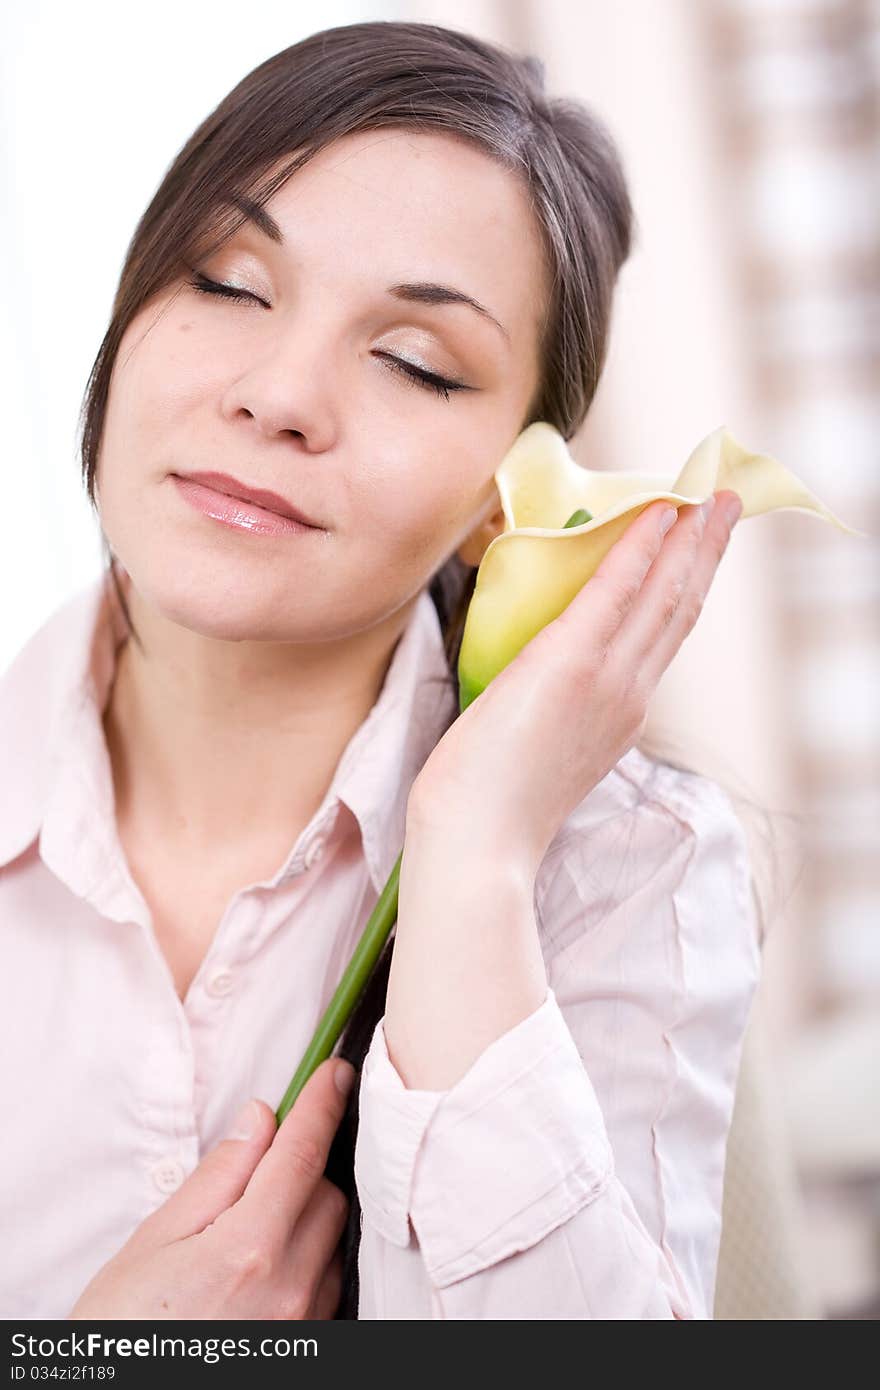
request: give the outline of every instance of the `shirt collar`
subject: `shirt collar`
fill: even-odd
[[[107,630],[115,611],[106,590],[111,580],[103,574],[56,609],[24,645],[0,681],[0,724],[8,773],[0,811],[0,867],[26,850],[40,831],[62,752],[63,730],[70,726],[70,718],[80,713],[96,680],[109,680],[108,659],[114,660]]]
[[[103,731],[102,716],[113,675],[118,647],[128,633],[109,574],[105,572],[58,608],[31,637],[0,680],[0,724],[8,772],[0,810],[0,868],[25,851],[40,833],[49,807],[59,805],[59,788],[71,786],[85,772],[97,821],[113,818],[112,779]],[[343,802],[357,819],[370,878],[377,893],[381,893],[402,848],[409,788],[458,708],[457,690],[451,682],[439,619],[428,589],[423,589],[395,646],[379,697],[343,753],[317,817],[324,820]],[[300,868],[301,850],[292,853],[279,876],[284,877]]]
[[[452,684],[437,610],[427,590],[423,590],[397,643],[379,698],[343,753],[324,803],[340,798],[357,818],[371,879],[380,894],[403,847],[407,803],[411,786],[438,740],[458,711],[457,683]]]

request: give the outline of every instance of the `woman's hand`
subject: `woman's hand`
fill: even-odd
[[[312,1074],[280,1128],[270,1107],[261,1100],[250,1101],[237,1136],[221,1141],[175,1193],[139,1226],[119,1253],[99,1270],[68,1316],[72,1319],[333,1319],[339,1304],[343,1260],[337,1247],[346,1224],[349,1202],[344,1193],[323,1176],[329,1149],[345,1109],[345,1098],[335,1084],[334,1073],[340,1066],[352,1081],[354,1068],[337,1058],[325,1060]]]
[[[407,828],[429,838],[439,834],[447,851],[491,856],[494,850],[516,855],[534,874],[562,822],[641,737],[654,688],[697,620],[735,523],[726,519],[726,504],[732,501],[742,510],[736,493],[721,490],[705,525],[698,506],[683,506],[666,538],[658,524],[668,505],[662,501],[645,509],[611,548],[596,571],[561,614],[536,634],[444,734],[426,761],[411,789],[407,809]]]

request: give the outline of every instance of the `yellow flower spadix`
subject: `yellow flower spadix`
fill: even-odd
[[[607,552],[645,507],[662,499],[676,506],[700,504],[718,490],[732,490],[743,500],[741,519],[782,508],[812,513],[853,535],[868,535],[843,523],[792,473],[771,456],[749,452],[723,425],[698,444],[674,481],[651,473],[589,471],[576,463],[559,431],[546,422],[534,422],[519,435],[494,474],[505,518],[505,530],[488,545],[480,564],[464,627],[458,665],[460,711],[464,710],[537,632],[558,616],[594,573]],[[591,519],[567,528],[566,522],[581,508]]]

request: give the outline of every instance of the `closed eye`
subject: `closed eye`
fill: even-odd
[[[428,371],[391,354],[377,352],[376,356],[385,363],[389,370],[401,374],[413,383],[434,391],[448,400],[450,392],[475,389],[462,382],[454,381]],[[198,292],[242,303],[253,302],[269,307],[264,300],[250,292],[212,280],[197,271],[188,284]]]

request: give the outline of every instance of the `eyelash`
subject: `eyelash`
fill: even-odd
[[[433,373],[426,372],[390,354],[380,353],[378,356],[385,362],[389,369],[401,374],[412,383],[434,391],[448,400],[450,392],[471,389],[464,383],[455,382]],[[198,292],[242,303],[252,302],[265,303],[250,292],[238,289],[211,280],[198,272],[189,282],[190,286]]]

